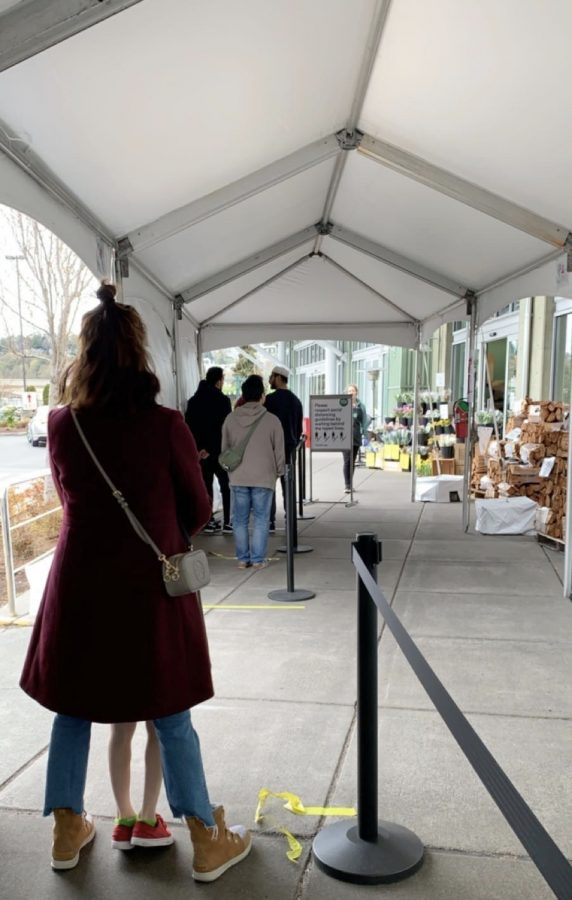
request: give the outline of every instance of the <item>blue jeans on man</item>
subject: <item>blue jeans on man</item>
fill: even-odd
[[[259,487],[232,486],[232,520],[236,549],[236,555],[239,563],[258,565],[266,561],[269,533],[270,511],[274,492],[271,488]],[[251,538],[249,534],[249,524],[251,512],[253,517],[253,528]]]

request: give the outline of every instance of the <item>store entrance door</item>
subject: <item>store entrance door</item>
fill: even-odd
[[[489,383],[489,377],[492,389],[493,408],[502,412],[504,417],[505,407],[506,381],[507,351],[507,339],[504,338],[488,342],[485,346],[484,368],[484,387],[485,409],[491,409]],[[487,367],[489,373],[487,377]]]

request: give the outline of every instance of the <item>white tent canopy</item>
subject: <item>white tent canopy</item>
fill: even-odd
[[[98,275],[109,275],[113,263],[125,299],[137,305],[147,321],[152,353],[164,386],[163,401],[178,406],[196,381],[199,350],[287,337],[368,340],[414,348],[443,322],[471,316],[471,331],[511,300],[542,294],[572,297],[572,180],[569,175],[569,37],[572,32],[572,3],[563,0],[335,0],[79,0],[0,0],[0,200],[43,222],[68,243]],[[572,490],[569,494],[565,592],[572,592]]]
[[[164,377],[179,366],[179,388],[184,394],[196,365],[196,351],[271,338],[354,338],[412,347],[444,321],[466,316],[467,299],[477,301],[479,323],[512,299],[539,293],[571,296],[566,261],[572,218],[572,182],[569,177],[568,37],[572,29],[572,5],[566,0],[458,0],[289,0],[228,2],[199,0],[65,0],[0,0],[0,200],[32,215],[61,235],[96,273],[107,273],[112,255],[130,267],[123,294],[140,305],[150,325],[152,347]]]

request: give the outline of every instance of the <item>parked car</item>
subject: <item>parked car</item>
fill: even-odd
[[[47,441],[47,422],[49,406],[39,406],[29,423],[27,431],[28,442],[34,446],[46,445]]]

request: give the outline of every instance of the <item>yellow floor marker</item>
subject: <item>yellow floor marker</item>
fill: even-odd
[[[255,823],[259,824],[265,817],[262,812],[266,802],[269,797],[285,800],[284,808],[290,812],[299,815],[354,817],[358,814],[355,809],[342,807],[305,807],[299,796],[289,792],[274,792],[262,787],[259,792],[258,803],[255,813]],[[302,851],[302,844],[284,827],[279,825],[275,826],[286,838],[290,848],[287,852],[287,858],[294,863],[299,859]]]

